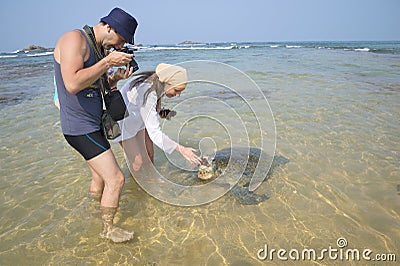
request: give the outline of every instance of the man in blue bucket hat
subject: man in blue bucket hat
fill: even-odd
[[[135,18],[120,8],[114,8],[108,15],[100,19],[100,22],[92,27],[86,25],[83,30],[74,30],[64,33],[58,41],[54,50],[54,60],[55,78],[60,107],[60,118],[62,131],[67,142],[85,158],[92,175],[92,179],[89,192],[92,197],[99,200],[103,224],[103,229],[99,236],[118,242],[124,242],[133,238],[133,232],[119,228],[112,223],[119,204],[119,199],[124,183],[124,177],[110,148],[110,144],[104,135],[102,127],[103,102],[100,89],[100,78],[112,67],[126,66],[126,68],[120,68],[107,78],[110,86],[114,88],[119,80],[128,78],[135,71],[129,64],[132,59],[133,55],[117,51],[127,43],[133,44],[135,32],[138,24]],[[113,47],[115,51],[105,55]]]

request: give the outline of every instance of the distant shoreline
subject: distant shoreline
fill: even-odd
[[[316,41],[306,41],[298,42],[293,41],[247,42],[225,42],[215,43],[211,42],[207,43],[203,43],[195,41],[185,41],[177,44],[139,44],[135,46],[138,52],[170,50],[221,50],[244,49],[258,49],[262,47],[273,48],[283,48],[292,49],[296,48],[303,49],[319,49],[338,50],[362,52],[368,52],[388,54],[395,54],[400,55],[400,41]],[[0,58],[11,58],[23,56],[43,56],[51,54],[54,52],[54,48],[48,48],[36,45],[30,45],[22,49],[15,50],[11,52],[0,52]]]

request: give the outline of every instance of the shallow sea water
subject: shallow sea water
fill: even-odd
[[[327,253],[321,260],[295,260],[289,258],[289,250],[315,249],[318,257],[322,249],[371,249],[371,259],[377,254],[395,254],[400,260],[400,196],[396,188],[400,181],[400,61],[398,55],[338,50],[301,48],[295,49],[257,47],[252,49],[177,51],[152,51],[137,54],[137,61],[142,63],[142,69],[152,69],[160,59],[172,63],[200,59],[212,60],[233,65],[244,72],[256,82],[269,102],[276,125],[276,153],[290,159],[289,163],[276,169],[273,175],[259,187],[257,191],[268,191],[272,197],[258,205],[241,205],[229,193],[215,201],[197,207],[184,207],[167,204],[147,194],[130,175],[121,148],[117,145],[111,146],[126,177],[116,220],[117,224],[135,231],[135,240],[124,244],[115,244],[98,238],[101,225],[98,208],[86,197],[91,179],[85,162],[66,142],[61,134],[57,110],[52,104],[53,82],[52,77],[51,56],[25,59],[28,73],[19,79],[11,73],[1,78],[0,88],[3,94],[10,93],[12,86],[20,95],[1,104],[0,177],[1,212],[0,223],[0,265],[263,265],[267,263],[289,265],[335,265],[342,262],[353,264],[374,264],[378,261],[330,259]],[[198,119],[182,130],[180,137],[181,144],[197,146],[200,138],[212,137],[219,150],[230,143],[223,129],[213,122]],[[240,109],[241,101],[229,94],[204,90],[205,94],[228,104],[250,122],[252,114],[245,108]],[[175,129],[173,121],[180,121],[204,110],[204,105],[200,102],[165,124],[165,131],[172,135]],[[271,250],[286,249],[287,261],[280,260],[276,252],[262,261],[257,255],[266,245]],[[185,90],[180,99],[167,100],[165,106],[172,106],[203,92],[196,91],[193,85],[193,91]],[[252,147],[261,141],[253,123],[246,123]],[[168,169],[163,154],[156,149],[156,165],[162,171]],[[258,97],[250,97],[250,105],[256,108],[265,108],[265,101]],[[1,59],[2,67],[9,68],[24,63]],[[225,123],[234,124],[236,119],[227,111]],[[343,237],[347,242],[347,247],[339,248],[336,241]]]

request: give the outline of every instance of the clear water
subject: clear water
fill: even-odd
[[[1,124],[0,157],[0,198],[0,265],[106,265],[113,264],[136,265],[261,265],[271,260],[261,261],[256,253],[267,244],[270,249],[309,249],[338,248],[336,241],[342,237],[348,241],[347,248],[372,249],[372,254],[385,253],[400,254],[400,196],[396,188],[400,181],[400,70],[399,43],[336,43],[307,43],[235,44],[230,50],[231,44],[213,44],[214,49],[157,49],[153,47],[139,51],[135,56],[143,71],[153,69],[160,62],[176,63],[192,60],[211,60],[231,65],[243,71],[256,82],[269,102],[276,124],[276,153],[284,156],[291,161],[277,170],[259,189],[270,193],[272,198],[258,205],[241,205],[229,194],[208,204],[195,207],[180,207],[164,203],[145,193],[129,174],[121,148],[117,145],[112,146],[126,178],[116,222],[135,231],[136,239],[126,244],[114,244],[97,237],[102,226],[96,209],[87,198],[90,174],[84,161],[66,142],[61,133],[57,110],[53,104],[53,76],[52,57],[48,55],[33,57],[17,54],[15,58],[3,53],[0,57]],[[207,121],[199,121],[183,129],[180,140],[182,144],[198,145],[198,139],[212,137],[219,148],[229,144],[223,129]],[[240,108],[241,101],[233,96],[211,90],[198,91],[194,85],[179,98],[166,101],[164,105],[171,106],[197,95],[209,96],[228,104],[251,122],[251,114]],[[178,112],[176,120],[204,111],[204,104],[193,104],[187,112]],[[246,123],[252,147],[260,141],[253,123]],[[163,154],[156,149],[156,165],[161,170],[168,171]],[[311,261],[279,260],[275,252],[273,264],[309,264]],[[250,97],[251,106],[263,108],[265,103],[258,97]],[[229,123],[235,123],[230,111],[220,108]],[[173,122],[167,122],[164,129],[171,135],[175,130]],[[313,263],[335,265],[338,260],[325,259]],[[213,110],[219,105],[210,105],[208,109]]]

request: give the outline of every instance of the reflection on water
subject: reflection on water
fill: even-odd
[[[97,237],[101,227],[98,209],[87,197],[90,178],[86,164],[77,153],[68,146],[61,134],[56,109],[51,105],[52,79],[46,75],[45,92],[16,104],[2,106],[1,133],[1,170],[0,265],[107,265],[112,264],[143,265],[261,265],[267,262],[257,259],[257,251],[267,244],[270,249],[337,248],[336,241],[340,236],[348,240],[348,248],[371,249],[374,253],[395,253],[400,257],[400,199],[395,186],[399,185],[400,115],[400,85],[398,77],[399,65],[392,66],[391,58],[379,57],[372,63],[366,58],[359,58],[367,67],[358,62],[356,67],[350,64],[355,58],[339,54],[337,59],[348,63],[344,68],[325,70],[329,65],[319,62],[320,66],[311,67],[308,62],[304,68],[292,72],[290,63],[285,69],[267,70],[245,63],[245,67],[263,90],[268,91],[268,99],[274,114],[277,132],[277,153],[290,159],[289,163],[275,171],[269,180],[260,186],[260,190],[269,192],[271,198],[258,205],[241,205],[230,193],[208,204],[195,207],[178,207],[161,202],[145,193],[129,174],[120,146],[114,145],[113,149],[126,176],[126,180],[116,221],[125,228],[135,230],[135,240],[125,244],[114,244]],[[211,136],[220,150],[229,143],[223,128],[205,119],[192,124],[193,129],[183,128],[180,141],[187,145],[197,145],[195,139]],[[247,123],[250,144],[256,146],[259,140],[251,123]],[[388,69],[388,74],[372,72],[378,77],[368,75],[375,69],[375,64]],[[162,168],[166,163],[158,150],[155,163]],[[241,105],[233,98],[221,94],[223,102]],[[202,105],[191,105],[190,113],[201,112]],[[351,71],[366,74],[365,80],[356,75],[351,75]],[[246,109],[236,108],[240,114],[251,116]],[[323,260],[319,264],[338,264],[331,260]],[[165,124],[167,131],[173,130],[173,124]],[[253,98],[251,103],[256,107],[259,99]],[[230,113],[221,113],[232,120]],[[178,112],[176,119],[186,114]],[[300,264],[289,260],[285,264]],[[186,96],[191,97],[188,89]]]

